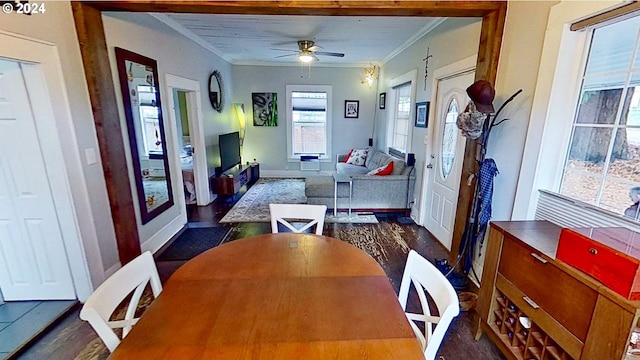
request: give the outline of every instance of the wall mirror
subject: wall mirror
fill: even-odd
[[[120,48],[115,48],[117,64],[124,106],[137,191],[137,198],[139,205],[142,223],[145,224],[170,207],[174,204],[167,155],[167,150],[165,132],[162,115],[158,82],[157,64],[155,60],[143,56]]]
[[[219,71],[215,70],[209,77],[208,85],[209,87],[209,96],[210,102],[213,108],[218,112],[222,112],[224,100],[224,91],[223,86],[222,77]]]

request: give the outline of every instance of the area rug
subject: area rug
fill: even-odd
[[[224,239],[230,228],[222,227],[198,227],[196,228],[188,228],[174,240],[172,244],[158,257],[158,261],[167,261],[188,260],[207,250],[219,245]]]
[[[269,203],[276,203],[302,204],[306,203],[305,188],[305,184],[304,179],[262,178],[248,190],[233,207],[218,223],[226,223],[261,222],[270,222]],[[332,213],[327,215],[324,222],[331,223],[379,223],[374,214],[360,214],[353,212],[351,216],[344,212],[340,212],[334,217]]]

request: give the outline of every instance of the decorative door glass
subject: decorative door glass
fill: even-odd
[[[457,102],[455,98],[452,98],[449,103],[448,110],[445,116],[442,139],[441,160],[442,165],[441,168],[443,178],[446,179],[452,171],[456,153],[456,146],[458,135],[458,129],[456,123],[459,111]]]

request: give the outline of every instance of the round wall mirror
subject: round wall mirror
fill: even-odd
[[[222,112],[223,106],[223,94],[224,94],[222,78],[220,72],[216,69],[209,77],[209,96],[210,102],[213,108],[218,112]]]

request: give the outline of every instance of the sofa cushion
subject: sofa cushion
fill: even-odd
[[[386,166],[382,166],[367,173],[366,175],[376,175],[380,176],[389,175],[392,173],[394,166],[394,162],[390,161]]]
[[[341,161],[345,163],[348,161],[353,150],[352,148],[344,157],[345,158]]]
[[[386,165],[391,161],[395,162],[393,170],[392,175],[402,175],[406,167],[406,163],[403,159],[399,159],[385,153],[376,150],[370,153],[369,154],[366,161],[366,166],[370,171]]]
[[[333,177],[329,176],[314,176],[305,178],[305,197],[325,197],[329,194],[333,195],[334,189],[334,182]]]
[[[364,166],[366,161],[369,150],[368,148],[364,149],[354,149],[352,150],[348,159],[346,162],[347,164],[351,164],[355,165]]]
[[[338,174],[356,175],[365,174],[370,171],[369,169],[364,166],[362,166],[354,165],[340,162],[336,164],[336,170]]]
[[[400,159],[394,158],[392,157],[394,165],[392,175],[399,175],[403,174],[406,167],[406,165],[405,161]]]
[[[308,202],[310,198],[329,198],[334,199],[335,183],[333,176],[310,176],[305,179],[305,194]],[[340,183],[338,187],[338,198],[349,197],[349,185],[346,183]],[[307,203],[313,203],[312,201]]]

